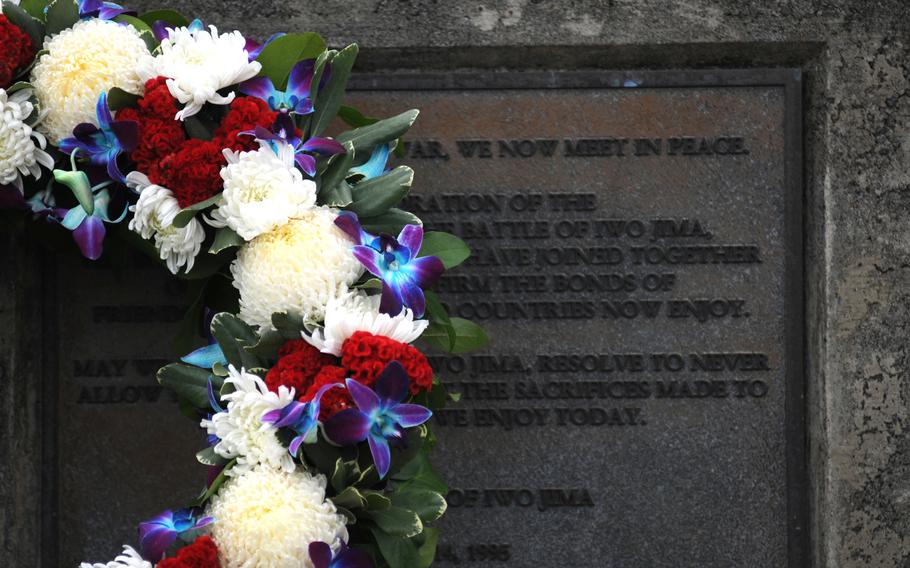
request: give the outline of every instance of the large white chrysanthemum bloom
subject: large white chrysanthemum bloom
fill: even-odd
[[[205,237],[205,232],[201,223],[194,218],[184,228],[178,228],[173,225],[174,219],[181,209],[177,200],[171,191],[165,188],[151,183],[144,174],[134,171],[127,176],[127,184],[140,193],[137,203],[129,208],[135,214],[128,227],[138,233],[145,239],[153,238],[161,258],[173,274],[177,274],[181,267],[185,266],[188,273],[192,269]]]
[[[46,144],[45,138],[25,123],[35,108],[28,100],[30,90],[21,90],[10,96],[5,90],[0,89],[0,185],[15,185],[20,191],[24,190],[22,176],[30,175],[36,178],[41,176],[41,165],[53,170],[54,159],[43,150]]]
[[[73,127],[83,122],[98,125],[95,110],[99,95],[116,87],[135,94],[144,94],[143,81],[136,70],[153,60],[144,41],[133,27],[99,19],[79,21],[74,26],[55,35],[45,42],[46,53],[41,56],[31,73],[30,83],[34,86],[41,108],[47,115],[38,127],[56,145],[61,139],[72,136]]]
[[[239,476],[259,463],[287,471],[294,471],[295,464],[286,446],[282,445],[277,436],[277,429],[271,424],[262,421],[263,415],[272,410],[283,408],[295,399],[294,390],[281,386],[278,393],[271,392],[259,376],[229,366],[229,374],[225,381],[234,385],[235,391],[222,397],[228,401],[226,411],[216,413],[209,419],[202,420],[201,425],[210,434],[219,437],[219,442],[213,447],[216,453],[228,459],[237,458],[236,464],[226,472],[228,476]]]
[[[80,564],[80,568],[154,568],[150,562],[143,560],[140,554],[130,546],[124,545],[122,554],[116,557],[113,561],[106,563],[96,563],[92,564],[84,562]]]
[[[167,85],[171,95],[186,106],[176,114],[175,119],[183,120],[198,113],[205,103],[224,105],[234,101],[234,92],[222,97],[217,91],[226,87],[238,84],[257,75],[261,68],[260,62],[249,62],[246,41],[239,31],[220,34],[215,26],[210,26],[209,30],[183,27],[168,30],[169,37],[161,42],[160,53],[146,66],[139,71],[147,80],[162,75],[168,78]]]
[[[321,475],[313,475],[300,468],[292,473],[264,466],[259,466],[239,477],[229,480],[211,500],[207,513],[216,519],[211,534],[219,550],[219,559],[223,568],[313,568],[308,549],[310,543],[320,541],[327,543],[336,551],[348,538],[344,515],[340,515],[331,501],[325,499],[326,479]]]
[[[221,171],[224,187],[220,206],[213,211],[211,224],[219,227],[228,226],[247,241],[287,223],[289,219],[299,217],[316,204],[316,184],[311,180],[305,179],[295,165],[293,147],[281,142],[274,145],[264,144],[256,151],[236,153],[226,148],[223,153],[228,163]]]
[[[326,306],[331,299],[342,296],[348,292],[350,286],[362,275],[363,267],[351,252],[351,240],[333,224],[338,212],[330,208],[316,207],[308,211],[298,219],[292,219],[286,224],[247,243],[242,247],[231,267],[235,287],[240,291],[240,317],[250,324],[270,329],[272,313],[294,311],[306,320],[322,321]]]
[[[322,352],[340,356],[344,341],[360,330],[381,336],[403,343],[411,343],[419,337],[430,323],[426,320],[415,320],[413,311],[406,307],[395,317],[379,312],[380,295],[369,296],[361,292],[358,292],[330,300],[326,307],[324,327],[313,331],[312,335],[303,334],[304,339]]]

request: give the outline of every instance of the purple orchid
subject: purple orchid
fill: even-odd
[[[245,48],[248,53],[248,58],[250,62],[256,60],[264,49],[275,40],[287,34],[280,32],[274,34],[267,39],[265,43],[261,44],[254,40],[249,38],[246,39],[246,44]]]
[[[197,517],[195,510],[186,508],[175,511],[167,510],[147,521],[140,523],[139,528],[140,549],[143,558],[156,563],[163,558],[167,549],[175,542],[178,537],[187,537],[194,531],[209,525],[215,520],[210,516]]]
[[[96,18],[104,20],[112,20],[118,16],[124,14],[135,14],[136,12],[123,7],[117,4],[100,0],[77,0],[79,16],[82,19],[87,19]]]
[[[315,93],[312,87],[312,82],[314,78],[316,59],[308,59],[297,63],[291,68],[286,90],[278,90],[269,77],[264,76],[252,78],[240,84],[238,89],[241,93],[259,98],[268,103],[270,110],[302,115],[307,115],[314,112],[314,106]],[[324,83],[330,70],[326,65],[320,86]]]
[[[341,154],[346,152],[343,146],[336,141],[328,138],[314,137],[304,141],[297,136],[297,130],[293,120],[289,115],[282,113],[277,118],[271,130],[259,126],[253,131],[248,131],[240,133],[254,136],[259,140],[268,143],[274,151],[278,152],[277,145],[282,142],[288,144],[294,151],[294,158],[297,165],[300,169],[312,177],[316,175],[316,158],[310,154],[329,155]]]
[[[399,362],[393,361],[387,365],[375,383],[375,391],[352,379],[346,379],[346,385],[357,407],[341,411],[328,420],[325,425],[325,431],[328,438],[337,444],[348,447],[367,439],[380,478],[384,478],[388,472],[391,464],[390,440],[401,441],[404,434],[404,429],[418,426],[426,422],[432,415],[431,410],[416,404],[402,403],[408,395],[408,377],[406,371]]]
[[[169,29],[175,29],[174,25],[161,20],[156,20],[151,26],[153,34],[158,41],[160,43],[169,38]],[[198,18],[190,22],[187,27],[190,32],[198,31],[204,29],[204,23]]]
[[[90,123],[81,123],[74,128],[74,136],[61,141],[59,147],[62,152],[71,156],[78,152],[87,154],[90,162],[95,165],[106,166],[108,174],[113,181],[124,182],[124,177],[117,164],[117,158],[123,152],[129,152],[137,148],[139,133],[138,124],[134,121],[114,121],[107,103],[107,93],[102,93],[99,97],[96,107],[98,126]]]
[[[368,554],[361,550],[350,548],[342,541],[339,550],[334,556],[331,547],[325,542],[318,541],[310,543],[309,548],[309,553],[310,559],[315,568],[371,568],[374,566]]]
[[[322,386],[311,401],[304,403],[293,401],[283,408],[270,411],[263,415],[261,420],[265,423],[270,423],[277,428],[287,427],[298,433],[292,440],[289,446],[289,452],[292,456],[296,456],[301,445],[305,443],[310,444],[316,442],[318,420],[321,399],[325,392],[334,387],[345,387],[339,383],[333,383]]]
[[[119,223],[124,219],[128,211],[125,206],[119,218],[114,219],[110,218],[108,212],[110,197],[107,189],[100,189],[92,194],[90,212],[81,204],[77,205],[69,210],[61,208],[54,209],[50,218],[58,221],[66,228],[72,231],[74,239],[83,255],[90,260],[97,260],[101,256],[103,249],[103,241],[106,234],[104,223]],[[84,175],[83,172],[70,172]],[[56,175],[59,170],[54,170]]]
[[[423,241],[423,228],[418,225],[406,225],[396,238],[384,233],[377,237],[364,231],[354,213],[345,212],[336,217],[335,224],[354,240],[353,254],[366,268],[372,274],[382,280],[382,292],[380,306],[380,312],[394,316],[401,312],[404,306],[413,310],[416,317],[421,318],[425,311],[426,300],[423,289],[432,285],[436,282],[444,270],[444,265],[438,257],[432,256],[417,257]]]

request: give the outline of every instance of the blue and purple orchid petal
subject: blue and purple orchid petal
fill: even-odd
[[[410,260],[417,256],[422,244],[424,234],[423,229],[420,225],[407,225],[402,228],[397,239],[398,243],[409,250],[409,259]]]
[[[73,236],[83,256],[91,260],[97,260],[101,255],[103,251],[103,242],[106,232],[103,221],[98,216],[86,216],[83,221],[79,225],[73,232]],[[81,206],[77,209],[81,210]]]
[[[376,241],[377,237],[366,232],[362,227],[356,214],[349,211],[342,211],[334,221],[335,225],[348,235],[356,245],[364,245],[369,246]]]
[[[195,32],[204,30],[204,24],[201,19],[195,18],[197,19],[192,20],[187,27],[189,32]]]
[[[295,155],[295,161],[300,169],[312,177],[316,175],[316,161],[314,157],[307,154],[299,153]]]
[[[309,545],[309,551],[310,559],[315,568],[374,568],[372,561],[367,553],[358,549],[350,548],[343,542],[341,542],[337,553],[333,555],[331,547],[326,542],[314,542]]]
[[[311,59],[301,61],[295,64],[290,73],[286,93],[286,103],[290,112],[297,114],[304,115],[312,113],[314,109],[311,93],[311,87],[315,69],[315,59]]]
[[[241,93],[258,98],[268,103],[271,109],[273,104],[278,98],[278,92],[271,80],[267,77],[256,77],[243,82],[237,87]]]
[[[176,511],[167,510],[144,522],[140,523],[139,530],[140,550],[143,558],[156,563],[163,558],[167,550],[176,540],[180,536],[185,535],[209,525],[215,520],[211,517],[196,517],[194,509],[180,509]]]
[[[346,153],[346,151],[340,143],[333,139],[317,137],[314,137],[307,140],[306,142],[299,146],[299,151],[313,152],[322,155],[333,155]]]
[[[275,40],[287,34],[283,33],[272,34],[264,44],[260,44],[254,40],[248,38],[246,41],[246,46],[245,48],[248,53],[249,61],[253,61],[258,58],[264,48],[266,47]]]
[[[350,446],[358,443],[366,439],[369,434],[372,423],[369,416],[357,409],[352,408],[343,410],[334,415],[326,422],[325,427],[326,435],[335,443],[342,446]]]
[[[408,263],[407,268],[408,272],[418,286],[422,288],[426,288],[431,286],[437,282],[445,269],[444,265],[438,257],[432,256],[424,256],[412,260]]]
[[[381,400],[379,396],[375,391],[353,379],[346,379],[346,385],[351,396],[360,411],[368,415],[380,410]]]
[[[382,268],[383,256],[376,250],[370,246],[362,245],[353,246],[352,252],[355,258],[372,274],[380,278],[384,277]]]
[[[404,401],[408,394],[408,377],[407,373],[401,364],[395,361],[387,365],[380,374],[375,383],[375,394],[384,401],[389,401],[397,403]],[[366,411],[366,409],[360,409]]]
[[[404,303],[400,293],[400,288],[396,286],[394,287],[383,281],[381,295],[379,311],[386,314],[395,315],[401,313]]]
[[[78,0],[77,4],[80,18],[83,19],[98,18],[104,20],[111,20],[122,14],[133,14],[137,13],[112,2],[104,2],[101,0]]]
[[[428,409],[422,406],[414,404],[403,403],[396,406],[394,410],[389,412],[389,416],[404,428],[410,428],[418,426],[428,421],[432,417],[432,412]]]
[[[368,179],[381,176],[386,170],[386,166],[390,151],[394,144],[383,144],[374,148],[368,161],[361,165],[350,169],[349,173],[362,175],[364,179]]]
[[[155,38],[160,43],[169,38],[169,30],[174,28],[173,26],[167,22],[160,20],[156,20],[151,26],[152,31]]]
[[[220,404],[220,397],[215,394],[213,382],[213,377],[210,375],[207,380],[207,391],[208,395],[209,403],[212,409],[216,413],[220,413],[225,411]],[[215,444],[210,443],[211,446]]]
[[[371,434],[368,439],[368,441],[372,456],[379,475],[380,479],[384,478],[388,472],[391,464],[391,454],[389,444],[387,440],[383,435]]]
[[[227,361],[222,349],[217,343],[214,343],[195,350],[189,354],[181,358],[182,362],[198,367],[206,369],[212,369],[215,364],[219,363],[223,365],[227,365]]]

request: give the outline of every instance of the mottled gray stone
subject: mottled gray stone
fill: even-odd
[[[805,71],[807,347],[813,518],[813,565],[826,567],[861,566],[901,567],[910,563],[910,384],[907,377],[906,331],[910,320],[910,243],[906,213],[910,204],[910,43],[910,9],[904,0],[863,1],[835,0],[748,1],[698,0],[674,3],[631,0],[417,2],[381,0],[288,3],[202,0],[175,2],[173,6],[217,24],[265,36],[279,29],[316,30],[336,45],[356,40],[364,47],[362,69],[372,68],[394,57],[411,67],[584,68],[797,66]],[[30,249],[15,239],[3,242],[1,355],[10,372],[3,383],[4,439],[0,495],[4,498],[2,556],[8,565],[34,565],[41,546],[37,538],[38,506],[37,395],[40,373],[34,342],[39,339],[23,304],[37,283],[28,269]]]

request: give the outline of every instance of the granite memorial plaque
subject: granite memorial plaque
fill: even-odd
[[[780,567],[804,565],[804,432],[802,402],[802,279],[799,76],[795,71],[431,75],[358,77],[363,92],[350,94],[350,104],[380,116],[420,107],[422,113],[404,143],[403,162],[415,167],[417,184],[407,204],[429,227],[461,235],[473,248],[473,257],[438,286],[452,314],[484,323],[493,341],[486,351],[431,361],[463,401],[436,415],[439,442],[434,460],[452,487],[437,560],[440,566]]]
[[[431,358],[434,368],[463,399],[434,417],[439,439],[434,462],[452,487],[437,558],[438,566],[768,566],[803,566],[806,517],[803,408],[801,220],[799,75],[788,70],[614,73],[379,74],[356,77],[349,103],[372,115],[390,115],[411,108],[423,109],[398,159],[418,172],[409,205],[432,228],[460,234],[473,248],[474,257],[437,287],[453,315],[474,319],[488,328],[493,343],[481,353]],[[187,303],[185,285],[141,259],[117,270],[71,259],[56,269],[57,345],[47,349],[61,371],[49,390],[57,396],[57,437],[46,440],[59,454],[56,489],[48,493],[45,532],[59,547],[59,566],[111,557],[121,543],[133,542],[136,521],[192,499],[206,472],[191,459],[203,436],[154,379],[159,365],[176,357],[171,342]]]

